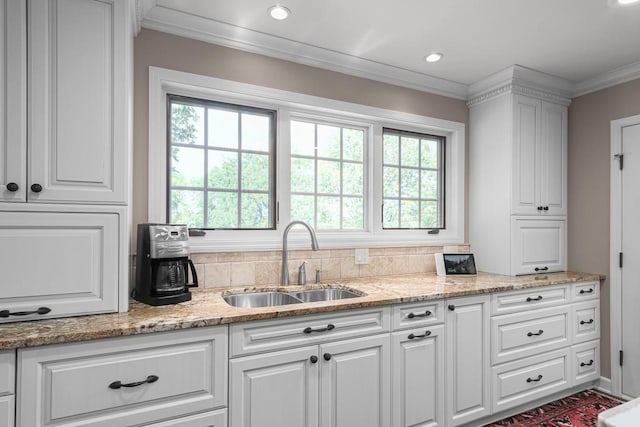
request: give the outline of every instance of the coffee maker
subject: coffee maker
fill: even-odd
[[[138,301],[155,306],[173,304],[191,300],[191,295],[189,288],[198,286],[198,280],[193,262],[189,259],[190,251],[188,241],[188,229],[186,225],[155,224],[138,224],[138,232],[136,266],[136,282],[133,297]],[[193,282],[189,283],[189,271]]]

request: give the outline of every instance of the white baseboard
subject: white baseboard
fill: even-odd
[[[597,390],[610,395],[613,395],[612,388],[612,384],[611,379],[603,377],[600,377],[599,383],[596,386],[596,390]]]

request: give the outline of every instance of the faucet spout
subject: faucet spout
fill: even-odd
[[[287,247],[288,243],[288,235],[291,228],[296,225],[301,225],[305,227],[308,231],[310,235],[311,239],[311,244],[312,250],[317,251],[319,250],[319,246],[317,240],[315,232],[311,226],[307,223],[299,220],[295,220],[288,224],[284,231],[283,236],[283,250],[282,259],[281,282],[281,286],[289,286],[288,258],[288,251]]]

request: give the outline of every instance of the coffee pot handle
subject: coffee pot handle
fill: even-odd
[[[194,287],[198,287],[198,279],[195,267],[192,261],[193,260],[188,259],[187,261],[189,265],[192,277],[192,283],[187,283],[185,286],[188,288]]]

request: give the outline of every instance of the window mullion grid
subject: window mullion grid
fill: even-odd
[[[242,176],[242,150],[243,146],[242,141],[243,141],[242,126],[243,115],[240,111],[238,114],[238,149],[237,154],[238,158],[237,181],[237,220],[236,227],[241,229],[241,212],[242,190],[241,184]]]
[[[422,138],[419,138],[418,141],[419,146],[418,157],[418,216],[418,228],[422,228],[422,208],[421,210],[422,204],[422,173]]]
[[[343,143],[344,133],[344,129],[341,125],[340,130],[340,153],[339,170],[340,174],[339,191],[339,228],[341,231],[344,227],[343,202],[344,192],[343,183],[344,179],[343,174],[344,145]]]
[[[204,181],[203,204],[203,225],[206,229],[208,226],[208,171],[209,143],[208,136],[209,138],[208,125],[209,124],[208,115],[209,109],[205,107],[204,110],[204,148],[203,146],[204,154]]]
[[[398,138],[398,194],[398,227],[402,229],[402,169],[403,171],[402,162],[402,136],[399,135]]]
[[[314,123],[314,228],[317,229],[319,221],[318,220],[318,169],[319,165],[318,160],[318,153],[319,149],[318,144],[318,125]]]

